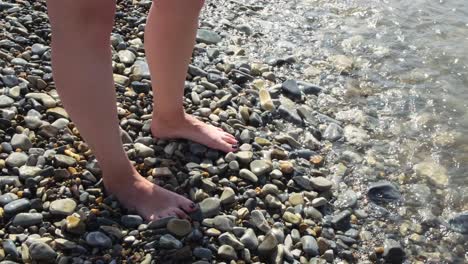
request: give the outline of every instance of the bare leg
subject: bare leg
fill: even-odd
[[[116,98],[112,74],[110,42],[110,33],[112,29],[115,6],[115,0],[48,0],[48,9],[53,32],[52,51],[52,58],[54,79],[63,104],[82,135],[92,149],[98,160],[103,171],[103,179],[107,190],[115,195],[124,206],[135,209],[145,218],[149,220],[171,215],[185,217],[187,212],[191,212],[195,206],[191,201],[177,194],[170,192],[151,183],[141,176],[134,168],[128,159],[121,142],[116,107]]]
[[[145,34],[145,44],[146,54],[152,76],[152,81],[154,93],[154,108],[152,130],[154,136],[160,138],[185,138],[225,152],[235,151],[237,144],[236,138],[220,129],[204,123],[192,116],[185,113],[183,107],[183,88],[188,66],[193,49],[198,22],[198,17],[203,4],[203,0],[158,0],[153,2],[148,18]]]

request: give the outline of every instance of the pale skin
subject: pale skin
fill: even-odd
[[[110,41],[110,35],[114,22],[115,0],[47,0],[48,11],[52,30],[52,63],[55,84],[63,104],[85,141],[89,144],[99,163],[103,173],[103,181],[107,192],[114,195],[126,208],[135,210],[148,221],[171,216],[185,218],[196,209],[195,204],[185,197],[162,188],[143,178],[132,165],[122,146],[116,107],[116,97],[113,80]],[[183,92],[184,82],[194,43],[200,11],[203,5],[203,0],[155,0],[150,10],[145,30],[145,53],[150,68],[154,99],[154,109],[151,129],[155,138],[175,139],[181,138],[191,140],[225,152],[236,151],[237,143],[235,138],[221,129],[207,124],[185,113],[183,106]]]

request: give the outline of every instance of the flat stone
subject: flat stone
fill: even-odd
[[[31,206],[31,202],[28,199],[24,198],[20,198],[22,199],[15,200],[11,202],[4,206],[4,208],[5,214],[12,215],[29,210]]]
[[[289,196],[288,200],[291,205],[294,206],[302,204],[304,204],[304,197],[302,193],[293,193]]]
[[[329,58],[329,60],[334,66],[338,71],[348,73],[352,70],[353,66],[353,60],[350,58],[344,55],[334,55]]]
[[[18,199],[18,196],[16,194],[12,193],[7,193],[0,195],[0,206],[4,207],[4,206],[13,201]]]
[[[123,215],[121,218],[122,225],[127,228],[136,228],[140,225],[143,224],[143,220],[141,216],[137,215]]]
[[[10,106],[14,103],[14,99],[11,98],[5,95],[0,95],[0,108],[8,107]]]
[[[213,220],[213,226],[217,229],[224,232],[229,231],[229,232],[233,230],[234,226],[234,222],[228,216],[222,215],[217,215]]]
[[[300,215],[295,214],[288,211],[285,211],[282,217],[284,221],[288,222],[289,223],[297,225],[301,223],[302,221],[302,217],[300,217]]]
[[[239,177],[241,178],[255,183],[258,182],[258,177],[252,172],[246,169],[241,169],[239,172]]]
[[[76,160],[73,158],[69,156],[61,154],[56,154],[54,157],[54,162],[56,166],[65,168],[72,167],[76,165]]]
[[[196,37],[197,42],[201,42],[207,44],[216,44],[222,40],[222,38],[216,32],[206,29],[198,29]]]
[[[356,206],[357,204],[357,194],[352,190],[348,190],[338,195],[337,199],[334,204],[337,208],[342,209],[352,208]]]
[[[245,164],[249,164],[253,157],[253,152],[249,151],[240,151],[236,153],[236,156],[240,163]]]
[[[147,79],[147,80],[151,79],[151,77],[148,64],[146,60],[138,59],[133,63],[132,70],[132,79],[139,81],[142,79]]]
[[[167,227],[168,231],[172,234],[181,237],[188,235],[192,230],[192,226],[191,226],[190,222],[184,219],[173,219],[168,222]]]
[[[350,227],[350,220],[351,214],[350,212],[346,210],[337,214],[332,217],[331,223],[333,227],[334,228],[340,230],[348,230]]]
[[[24,96],[27,98],[31,98],[36,100],[40,102],[47,108],[51,108],[56,107],[57,103],[55,99],[54,99],[49,95],[45,93],[29,93]]]
[[[136,152],[139,157],[144,158],[149,157],[153,157],[154,155],[154,149],[151,148],[141,143],[135,143],[134,146]]]
[[[60,107],[54,107],[52,108],[48,108],[46,112],[56,118],[62,118],[69,119],[69,115],[68,114],[65,110],[64,108]]]
[[[331,122],[325,130],[322,136],[325,139],[333,142],[343,137],[343,130],[339,125]]]
[[[258,210],[254,210],[251,212],[250,219],[250,223],[257,228],[265,233],[269,232],[271,228],[270,227],[262,212]]]
[[[54,249],[45,243],[39,242],[35,242],[30,245],[29,250],[29,254],[32,260],[38,262],[51,262],[56,260],[58,254],[54,251]]]
[[[106,248],[111,248],[112,246],[112,241],[108,236],[103,233],[99,231],[94,231],[96,232],[91,232],[86,235],[86,243],[91,246],[93,247]]]
[[[51,214],[56,215],[65,215],[67,216],[73,214],[74,211],[77,205],[75,201],[72,199],[67,198],[65,199],[61,199],[53,201],[50,205],[49,210]]]
[[[115,83],[126,87],[127,86],[129,85],[130,81],[130,79],[126,76],[118,74],[113,74],[113,79]]]
[[[26,162],[28,158],[28,155],[22,152],[12,152],[5,161],[6,165],[10,167],[13,167],[18,168],[24,165]]]
[[[395,185],[390,182],[386,181],[383,181],[371,184],[368,190],[367,194],[370,200],[376,203],[385,203],[398,201],[401,197],[401,193],[400,192]]]
[[[42,223],[43,219],[43,218],[42,214],[38,213],[18,213],[20,214],[16,214],[12,222],[14,226],[30,227],[28,226],[36,225]]]
[[[273,170],[273,167],[271,163],[267,161],[263,160],[255,160],[250,163],[250,170],[257,176],[261,176],[265,175],[269,173]]]
[[[11,144],[14,149],[20,148],[20,149],[25,151],[29,150],[32,146],[32,142],[30,140],[26,135],[22,134],[14,134],[11,140]]]
[[[309,179],[311,185],[314,189],[322,192],[330,190],[333,184],[331,181],[323,177],[312,177]]]
[[[212,217],[218,214],[219,214],[221,207],[221,203],[220,199],[212,197],[204,199],[200,204],[199,203],[201,211],[204,217]]]

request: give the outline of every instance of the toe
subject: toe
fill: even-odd
[[[225,131],[221,128],[220,127],[216,127],[216,129],[222,132],[223,132]]]
[[[188,216],[182,209],[178,208],[174,208],[173,211],[174,209],[173,214],[174,212],[177,216],[178,217],[182,219],[187,219],[188,217]]]
[[[192,202],[187,202],[189,203],[185,203],[179,206],[183,211],[190,214],[191,213],[197,210],[198,209],[196,205]]]
[[[237,144],[237,140],[235,138],[224,135],[222,136],[224,137],[222,137],[224,141],[232,145]]]
[[[233,152],[237,150],[237,146],[235,144],[231,144],[221,139],[218,142],[218,149],[227,153],[229,152]]]

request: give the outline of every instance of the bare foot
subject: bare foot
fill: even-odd
[[[189,214],[194,212],[198,209],[195,204],[187,198],[156,185],[142,177],[133,167],[130,172],[123,170],[118,173],[123,175],[114,175],[104,176],[104,182],[106,189],[110,194],[115,195],[118,200],[125,208],[134,210],[140,214],[146,220],[151,221],[166,217],[174,216],[180,218],[187,218]]]
[[[232,152],[237,150],[237,145],[238,143],[234,136],[224,131],[220,128],[207,124],[188,114],[186,114],[181,118],[177,118],[169,119],[167,118],[153,117],[151,128],[154,137],[164,139],[176,139],[181,138],[186,139],[208,146],[208,147],[226,152]]]

